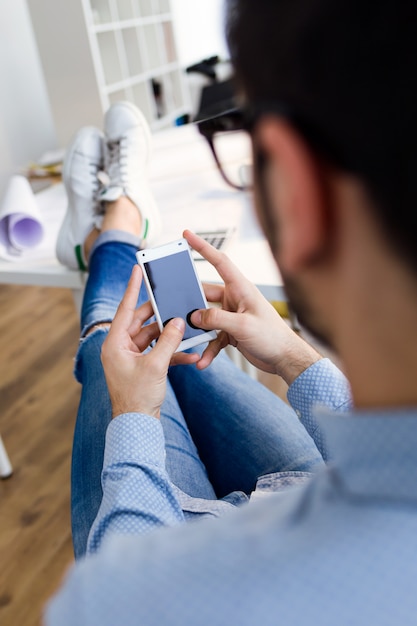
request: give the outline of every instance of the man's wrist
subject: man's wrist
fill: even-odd
[[[147,410],[142,406],[124,405],[112,405],[112,420],[122,415],[129,414],[137,414],[146,415],[160,420],[160,413],[156,414],[154,412]]]
[[[281,351],[275,367],[276,374],[280,376],[289,386],[307,369],[312,365],[324,357],[300,337],[293,332],[293,335],[285,348]]]

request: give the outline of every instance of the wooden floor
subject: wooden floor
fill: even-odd
[[[69,499],[70,493],[70,459],[74,424],[80,390],[72,375],[73,361],[78,339],[78,319],[69,290],[0,285],[0,431],[14,469],[13,477],[0,481],[0,625],[5,626],[36,626],[40,624],[43,606],[61,580],[63,574],[72,560]]]

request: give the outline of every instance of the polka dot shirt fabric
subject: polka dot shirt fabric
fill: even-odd
[[[46,626],[175,625],[251,625],[392,626],[417,625],[417,408],[386,411],[346,412],[350,400],[346,382],[325,359],[306,371],[289,392],[302,420],[319,436],[332,463],[313,477],[294,483],[292,476],[281,476],[281,490],[238,507],[228,506],[194,523],[187,523],[180,495],[170,482],[164,467],[164,444],[161,424],[145,415],[128,414],[114,420],[108,431],[103,476],[104,501],[90,534],[88,555],[73,567],[55,598],[51,601],[45,615]],[[276,487],[273,478],[263,477],[259,488]],[[326,406],[318,411],[313,408],[318,405]]]

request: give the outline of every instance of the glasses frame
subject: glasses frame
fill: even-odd
[[[225,182],[231,187],[240,191],[251,191],[254,185],[239,185],[233,182],[227,175],[218,156],[213,139],[215,134],[223,132],[246,131],[251,137],[254,126],[261,116],[268,114],[273,114],[287,118],[292,118],[287,106],[281,103],[265,103],[254,107],[236,107],[228,109],[217,115],[211,117],[196,121],[197,126],[200,133],[206,140],[209,146],[220,174]]]
[[[252,189],[254,185],[237,185],[229,179],[222,165],[215,148],[213,138],[216,133],[236,131],[245,131],[252,136],[254,127],[262,116],[270,114],[287,120],[296,128],[314,150],[326,160],[347,171],[355,172],[356,168],[348,154],[345,154],[345,150],[335,141],[335,137],[328,136],[324,128],[319,128],[308,115],[300,114],[292,107],[282,102],[265,102],[256,105],[242,108],[232,108],[210,118],[197,121],[198,130],[208,143],[219,171],[222,177],[228,185],[240,191],[247,191]]]
[[[244,110],[236,107],[225,111],[218,115],[206,119],[200,120],[196,122],[199,132],[205,139],[209,146],[220,174],[225,182],[233,188],[239,191],[249,191],[254,187],[251,185],[240,185],[235,183],[228,177],[218,156],[214,142],[214,137],[217,133],[228,132],[249,131]]]

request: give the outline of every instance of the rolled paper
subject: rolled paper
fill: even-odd
[[[42,223],[38,220],[23,213],[17,213],[8,216],[8,235],[11,245],[18,250],[23,250],[26,248],[31,248],[37,246],[42,241],[44,229]]]
[[[20,175],[15,175],[10,180],[2,203],[0,207],[0,241],[5,247],[9,254],[14,255],[19,255],[26,249],[34,248],[42,241],[44,234],[44,228],[41,215],[33,192],[29,183],[25,177]]]

